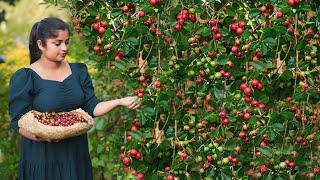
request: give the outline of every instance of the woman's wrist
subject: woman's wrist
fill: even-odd
[[[119,98],[117,101],[117,105],[119,106],[123,106],[122,98]]]

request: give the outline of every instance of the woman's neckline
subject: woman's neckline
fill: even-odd
[[[72,77],[73,73],[73,71],[71,63],[68,63],[67,61],[67,63],[69,66],[71,73],[71,74],[66,77],[61,81],[58,80],[46,79],[42,77],[34,70],[28,67],[24,69],[29,69],[31,71],[35,74],[42,80],[50,82],[62,83],[66,81],[68,79]]]

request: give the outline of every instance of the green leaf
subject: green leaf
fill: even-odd
[[[197,33],[204,37],[208,37],[208,36],[212,35],[212,30],[209,28],[205,26],[202,26],[198,31]]]
[[[221,65],[225,65],[229,59],[227,55],[225,54],[221,55],[220,55],[217,59],[218,64]]]
[[[286,112],[281,112],[280,116],[281,115],[282,118],[283,116],[283,119],[288,120],[292,120],[294,117],[294,113],[293,113],[289,111],[284,111]]]
[[[138,140],[141,139],[142,135],[141,132],[137,131],[130,131],[127,133],[133,137],[133,138]]]
[[[274,46],[273,47],[277,45],[277,41],[273,38],[271,37],[267,37],[269,38],[264,39],[264,42],[270,46]]]
[[[151,116],[151,117],[155,115],[155,109],[151,107],[146,107],[145,109],[144,107],[144,111],[150,116]]]
[[[129,37],[128,39],[127,37],[127,41],[131,44],[134,45],[138,45],[139,44],[139,40],[135,37]]]
[[[252,18],[254,18],[260,14],[260,12],[258,8],[252,8],[249,13],[249,16]]]
[[[289,80],[293,78],[293,74],[292,71],[288,70],[285,70],[281,75],[281,79],[285,80]]]
[[[273,124],[272,124],[271,128],[272,127],[275,131],[279,133],[284,131],[284,127],[283,124],[277,123]]]
[[[263,154],[267,156],[271,154],[271,153],[270,150],[271,152],[270,148],[266,147],[261,148],[263,147],[257,147],[257,150],[261,152]]]
[[[125,69],[126,68],[124,64],[120,62],[111,61],[113,62],[110,62],[118,68],[121,69]]]
[[[219,88],[214,87],[214,94],[217,99],[223,99],[224,97],[224,95],[223,90],[217,89]]]

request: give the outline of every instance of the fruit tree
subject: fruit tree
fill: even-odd
[[[239,0],[234,1],[218,0],[148,0],[118,1],[86,0],[80,1],[68,0],[66,4],[73,15],[72,23],[79,36],[85,41],[93,55],[92,59],[100,72],[109,72],[108,77],[103,76],[99,77],[101,81],[107,79],[117,79],[122,82],[122,86],[127,92],[143,98],[143,106],[123,129],[118,154],[123,173],[141,179],[159,178],[174,179],[196,179],[214,177],[221,179],[250,177],[255,178],[268,178],[273,177],[284,179],[320,177],[319,113],[320,109],[320,50],[319,0],[263,0],[259,1]]]

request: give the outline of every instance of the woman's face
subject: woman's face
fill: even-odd
[[[46,46],[43,46],[40,40],[38,40],[38,45],[40,49],[42,52],[41,58],[43,58],[52,61],[63,61],[68,52],[69,34],[68,30],[58,30],[58,36],[55,38],[50,38],[46,39]]]

